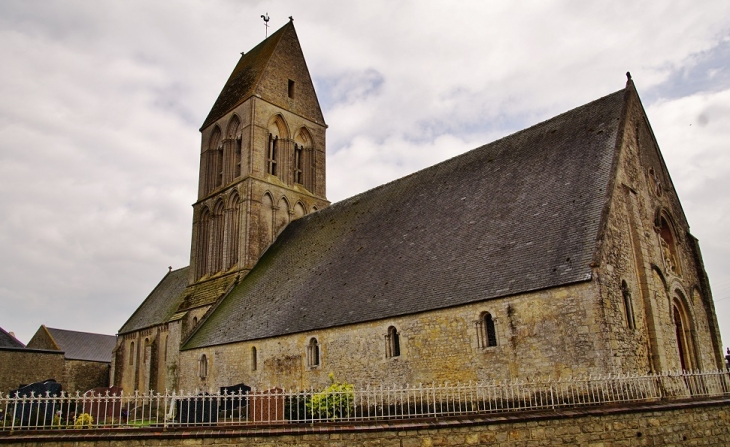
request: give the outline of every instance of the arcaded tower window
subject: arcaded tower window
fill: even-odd
[[[278,136],[269,135],[269,140],[267,156],[267,173],[273,175],[277,176],[277,163],[278,141]]]
[[[295,183],[299,184],[303,184],[303,175],[302,164],[303,148],[295,143],[294,158],[294,179]]]

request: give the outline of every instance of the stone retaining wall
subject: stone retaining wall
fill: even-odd
[[[706,445],[711,446],[730,445],[730,399],[709,401],[662,403],[514,414],[505,414],[488,416],[366,423],[355,425],[283,425],[240,429],[232,428],[221,430],[137,430],[58,432],[19,434],[0,433],[0,444],[21,446],[80,447],[99,445],[111,447],[134,446],[273,446],[320,447],[371,446],[412,447],[489,445],[502,447],[575,445],[596,447],[623,446]]]

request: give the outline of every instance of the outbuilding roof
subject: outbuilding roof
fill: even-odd
[[[26,346],[18,340],[12,335],[7,332],[4,329],[0,328],[0,348],[23,348]]]
[[[612,170],[626,90],[621,90],[524,130],[408,176],[343,201],[290,223],[249,274],[223,299],[185,345],[186,349],[265,338],[422,312],[589,280],[594,253]]]
[[[51,328],[45,327],[48,332],[60,351],[64,351],[66,359],[91,361],[100,362],[111,362],[112,358],[112,352],[116,343],[116,337],[112,335],[108,335]]]

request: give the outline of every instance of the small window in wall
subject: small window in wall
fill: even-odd
[[[288,97],[290,98],[294,98],[295,88],[295,82],[292,80],[288,80]]]
[[[386,357],[389,358],[396,357],[400,356],[400,335],[397,330],[393,325],[388,328],[388,332],[386,336]]]
[[[149,345],[149,339],[147,338],[145,338],[143,347],[145,348],[145,351]],[[143,363],[146,363],[147,359],[146,353],[147,352],[143,352],[143,360],[142,358]]]
[[[193,320],[193,326],[196,326],[198,322],[198,318],[196,317],[194,317]]]
[[[497,346],[497,341],[494,321],[490,313],[485,313],[484,318],[484,323],[486,331],[486,338],[487,346],[491,347],[492,346]]]
[[[252,371],[256,371],[257,369],[257,351],[256,347],[252,347],[251,350],[251,367]]]
[[[633,306],[632,300],[631,293],[625,280],[622,280],[621,287],[625,310],[627,323],[630,329],[635,329],[635,322]]]
[[[131,342],[129,352],[129,365],[133,365],[134,363],[134,359],[136,354],[135,349],[135,343],[133,342]]]
[[[320,365],[320,349],[317,339],[313,337],[310,341],[307,347],[307,367],[315,367]]]
[[[198,374],[201,379],[205,379],[208,375],[208,361],[207,357],[204,353],[200,358],[199,363],[199,374]]]
[[[497,340],[495,322],[492,316],[489,312],[483,312],[475,324],[477,332],[478,346],[482,348],[497,346]]]

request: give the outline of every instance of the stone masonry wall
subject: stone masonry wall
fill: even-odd
[[[707,293],[702,291],[701,278],[704,274],[694,255],[694,242],[680,204],[636,93],[632,91],[620,141],[621,145],[606,228],[602,238],[602,255],[596,269],[604,300],[606,335],[609,339],[611,359],[616,370],[674,371],[681,369],[673,311],[675,302],[681,302],[687,311],[686,336],[688,341],[686,369],[712,370],[719,367],[716,343],[710,329],[716,318]],[[676,267],[672,267],[663,248],[656,217],[661,214],[671,221],[676,239]],[[627,287],[621,289],[624,281]]]
[[[0,392],[4,393],[17,388],[21,384],[27,384],[50,379],[54,379],[64,385],[64,354],[61,352],[46,352],[21,349],[0,349]]]
[[[102,387],[108,387],[110,382],[109,372],[110,368],[109,363],[74,360],[66,360],[65,365],[65,381],[63,385],[65,391],[72,392],[78,391],[83,392],[93,388]]]
[[[191,266],[198,262],[197,252],[201,226],[199,217],[203,208],[213,209],[217,201],[221,199],[226,203],[235,189],[241,201],[239,220],[238,269],[250,269],[273,239],[280,225],[273,225],[273,229],[267,229],[268,225],[260,222],[261,204],[265,194],[270,194],[277,223],[287,223],[295,217],[294,209],[297,203],[301,204],[305,214],[326,207],[329,203],[325,198],[325,133],[326,127],[254,96],[215,122],[218,127],[225,130],[235,114],[241,121],[241,176],[208,194],[199,189],[199,202],[194,205],[193,232]],[[294,139],[300,130],[305,129],[310,138],[303,168],[305,177],[310,179],[311,191],[294,182],[294,144],[282,142],[279,150],[276,176],[266,173],[266,160],[268,145],[270,120],[278,115],[283,121],[287,130],[280,135],[284,140]],[[201,152],[205,152],[210,144],[210,138],[216,127],[212,125],[202,131]],[[201,161],[200,178],[201,186],[206,173],[205,164]],[[191,280],[195,280],[195,269],[191,269]],[[286,86],[286,78],[281,78],[281,83]]]
[[[700,405],[686,404],[604,409],[567,410],[545,413],[434,420],[394,421],[387,424],[357,424],[353,426],[299,426],[217,430],[155,431],[136,433],[125,430],[114,433],[104,431],[66,435],[60,438],[61,433],[51,434],[33,434],[9,436],[0,432],[0,445],[31,446],[41,445],[50,447],[103,445],[111,447],[134,445],[139,446],[201,446],[206,445],[229,446],[250,446],[333,447],[356,446],[413,447],[490,445],[499,447],[560,446],[564,445],[598,447],[621,446],[700,445],[711,446],[730,445],[730,404],[726,402]]]
[[[112,368],[114,372],[113,385],[120,387],[126,392],[132,392],[138,390],[145,392],[150,390],[162,392],[167,389],[175,389],[177,381],[177,362],[181,333],[180,321],[176,321],[122,335],[118,337]],[[191,313],[200,318],[204,313],[206,309],[194,309]]]
[[[607,348],[600,343],[600,325],[596,316],[599,299],[593,281],[580,284],[442,310],[336,328],[331,328],[268,339],[184,351],[180,352],[179,389],[216,391],[219,387],[242,383],[261,388],[272,386],[297,389],[320,388],[329,384],[328,373],[333,373],[336,379],[360,386],[375,385],[397,385],[515,378],[543,376],[562,377],[592,373],[608,373]],[[498,346],[480,348],[475,323],[486,310],[494,317]],[[385,337],[390,326],[395,326],[400,335],[400,356],[387,358]],[[320,366],[307,367],[306,348],[313,336],[320,345]],[[198,361],[204,353],[208,361],[208,377],[199,378]],[[253,347],[257,358],[253,361]]]

